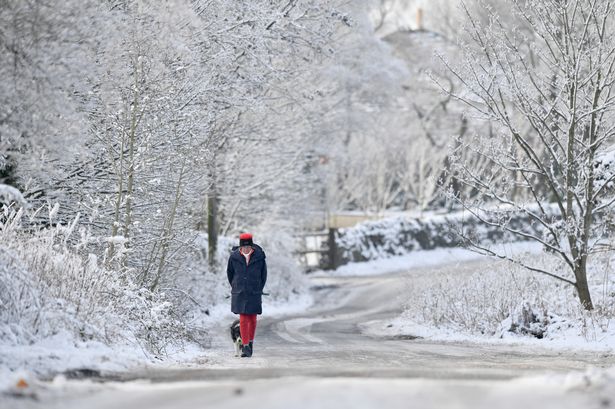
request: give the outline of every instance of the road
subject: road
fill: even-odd
[[[611,355],[595,352],[564,352],[527,346],[487,345],[371,336],[361,333],[360,324],[373,320],[392,318],[400,313],[406,289],[405,280],[423,275],[436,274],[443,269],[434,267],[393,274],[367,277],[318,277],[312,279],[316,301],[315,306],[299,314],[270,318],[265,315],[259,320],[253,358],[235,358],[226,325],[215,331],[211,351],[190,367],[144,370],[132,374],[123,381],[99,385],[88,390],[46,402],[45,407],[97,409],[114,407],[173,408],[194,408],[198,407],[237,408],[257,407],[268,408],[386,407],[463,408],[544,408],[595,408],[615,407],[615,392],[579,375],[562,375],[570,371],[615,366],[615,358]],[[471,261],[443,267],[456,269],[460,274],[471,271],[484,261]]]

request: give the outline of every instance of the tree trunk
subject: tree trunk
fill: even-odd
[[[125,138],[122,136],[120,148],[120,155],[118,161],[119,163],[116,167],[116,172],[118,179],[117,183],[118,187],[117,196],[115,202],[113,224],[112,222],[111,236],[113,237],[117,236],[120,225],[120,212],[123,198],[124,180],[123,166],[124,162],[124,148]],[[115,255],[115,247],[112,240],[108,248],[107,263],[110,263]],[[107,264],[108,267],[111,264]]]
[[[135,154],[137,130],[140,114],[138,113],[140,92],[139,85],[139,80],[141,69],[139,60],[136,60],[134,68],[134,96],[131,111],[131,119],[129,131],[129,147],[128,170],[125,200],[125,214],[123,234],[126,240],[126,244],[130,245],[129,240],[132,224],[132,210],[134,187],[134,176],[136,168],[135,163]],[[125,256],[121,263],[126,267],[126,260]]]
[[[184,156],[179,175],[176,188],[174,200],[168,218],[165,222],[160,240],[161,242],[161,254],[155,278],[149,289],[153,292],[157,287],[159,283],[166,265],[168,252],[171,238],[172,238],[174,222],[183,193],[183,180],[186,163],[186,157]]]
[[[208,257],[209,265],[212,269],[216,264],[216,259],[218,235],[218,199],[214,188],[214,191],[208,195],[208,209],[207,222],[208,244]]]
[[[588,287],[586,267],[586,260],[584,256],[579,263],[575,266],[576,288],[581,303],[585,310],[589,311],[593,309],[593,304],[591,298],[590,292]]]

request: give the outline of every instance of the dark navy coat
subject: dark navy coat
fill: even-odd
[[[260,246],[252,244],[254,251],[251,255],[248,266],[246,260],[239,250],[239,246],[233,247],[228,261],[227,272],[228,280],[232,288],[231,292],[232,296],[231,307],[232,312],[236,314],[262,314],[262,294],[267,278],[266,255]]]

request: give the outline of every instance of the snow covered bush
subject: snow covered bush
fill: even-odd
[[[130,276],[105,268],[94,254],[87,253],[87,247],[94,238],[89,237],[85,229],[76,230],[77,218],[68,227],[58,224],[53,227],[36,230],[22,228],[20,224],[24,211],[5,213],[5,220],[0,226],[0,341],[24,346],[60,333],[67,333],[76,341],[98,340],[108,345],[118,343],[137,343],[145,350],[155,354],[163,353],[170,344],[181,342],[186,337],[184,324],[176,315],[172,304],[162,292],[157,293],[141,288],[130,280]],[[58,208],[50,208],[50,225]]]
[[[368,221],[358,224],[352,228],[340,229],[336,236],[336,242],[339,254],[337,259],[344,263],[355,261],[365,261],[406,254],[414,250],[428,250],[437,248],[456,247],[464,244],[462,237],[457,233],[462,232],[477,242],[486,245],[505,242],[522,241],[527,239],[495,226],[490,226],[468,212],[458,212],[440,215],[417,218],[396,217],[373,221]],[[512,228],[525,231],[529,234],[542,234],[543,227],[532,222],[529,217],[521,212],[509,215],[509,223]],[[545,211],[549,211],[549,207],[545,206]]]
[[[116,302],[120,307],[120,313],[124,327],[130,330],[135,339],[144,344],[148,350],[159,357],[165,354],[169,346],[181,346],[188,339],[193,339],[187,331],[187,327],[183,320],[178,314],[176,304],[163,292],[153,292],[148,289],[133,286],[123,289]]]
[[[531,292],[527,289],[534,284],[533,277],[508,277],[502,274],[485,271],[461,272],[453,268],[453,272],[443,272],[434,277],[419,280],[413,279],[408,281],[410,297],[407,302],[406,315],[420,322],[437,327],[450,327],[472,333],[488,334],[492,335],[496,333],[499,323],[509,316],[520,301],[528,298]]]
[[[459,271],[449,268],[430,277],[412,278],[407,283],[409,296],[405,306],[404,319],[444,331],[456,331],[467,334],[504,338],[517,335],[549,339],[560,339],[564,337],[577,337],[590,341],[598,341],[605,338],[615,339],[615,329],[612,324],[615,320],[615,277],[609,274],[613,260],[606,256],[596,259],[590,267],[589,282],[593,293],[597,295],[595,309],[591,311],[584,310],[573,287],[548,277],[535,275],[518,265],[505,261],[496,262],[491,265]],[[566,271],[557,257],[547,252],[537,256],[531,256],[538,265],[557,266],[558,270]]]

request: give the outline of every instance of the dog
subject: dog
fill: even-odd
[[[242,347],[242,342],[240,332],[240,320],[238,319],[231,324],[230,329],[231,339],[234,345],[235,351],[235,356],[238,357],[240,356]]]

